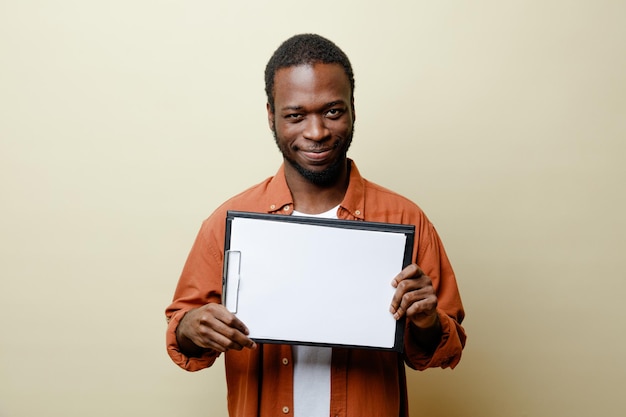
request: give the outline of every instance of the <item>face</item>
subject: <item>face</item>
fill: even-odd
[[[352,139],[354,118],[354,111],[350,83],[342,67],[337,64],[314,64],[284,68],[276,71],[274,83],[274,113],[268,108],[268,119],[277,144],[287,163],[285,167],[287,175],[298,175],[317,185],[333,185],[346,170],[346,155]]]

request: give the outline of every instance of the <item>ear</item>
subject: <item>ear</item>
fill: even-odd
[[[354,98],[352,98],[351,103],[351,107],[353,120],[351,121],[354,123],[356,119],[355,107],[354,102]]]
[[[270,129],[270,130],[274,131],[274,127],[275,117],[274,113],[271,110],[271,108],[269,103],[267,103],[266,106],[267,113],[268,117],[268,121]]]

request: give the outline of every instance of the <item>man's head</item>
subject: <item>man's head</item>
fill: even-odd
[[[347,173],[347,152],[352,140],[355,116],[353,99],[354,81],[350,64],[345,54],[331,42],[317,35],[297,35],[283,43],[269,61],[266,70],[266,81],[268,121],[276,142],[286,162],[285,173],[292,179],[299,178],[318,186],[331,187],[346,179]]]
[[[283,68],[305,65],[312,65],[317,63],[332,64],[338,64],[342,66],[351,86],[351,98],[353,99],[355,84],[353,72],[351,64],[345,53],[331,41],[325,38],[315,34],[302,34],[293,36],[281,44],[271,57],[266,66],[265,73],[265,89],[269,106],[271,111],[275,112],[274,101],[274,86],[276,71]]]

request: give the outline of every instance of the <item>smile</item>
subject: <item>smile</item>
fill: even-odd
[[[320,161],[326,159],[331,153],[333,149],[332,148],[328,148],[326,149],[306,150],[302,151],[302,155],[306,158],[313,161]]]

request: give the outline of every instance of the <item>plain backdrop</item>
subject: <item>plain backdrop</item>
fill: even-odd
[[[283,40],[296,33],[315,32],[333,39],[351,57],[356,77],[356,135],[350,152],[365,177],[403,194],[420,204],[438,229],[455,268],[467,313],[468,344],[458,369],[409,372],[411,417],[623,416],[626,409],[625,259],[626,239],[625,155],[626,151],[626,3],[618,0],[522,1],[243,1],[143,0],[73,1],[0,0],[0,417],[226,416],[223,363],[196,373],[183,372],[169,360],[164,346],[165,310],[201,221],[227,198],[275,173],[281,161],[266,122],[263,70],[270,55]]]

